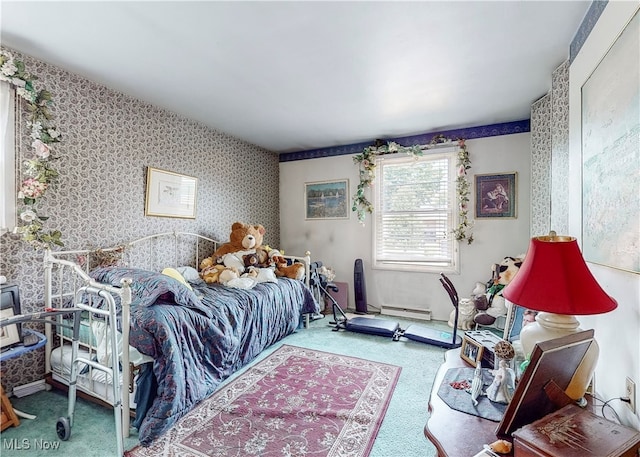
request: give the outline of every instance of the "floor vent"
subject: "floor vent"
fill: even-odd
[[[404,306],[392,305],[383,305],[381,308],[381,314],[386,315],[408,318],[412,319],[427,320],[431,320],[431,310],[422,308],[413,308]]]
[[[17,397],[24,397],[35,393],[39,391],[46,390],[47,386],[44,380],[41,380],[20,386],[13,387],[13,395]]]

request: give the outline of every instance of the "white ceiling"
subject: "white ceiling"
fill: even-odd
[[[530,104],[550,89],[552,71],[568,57],[569,46],[591,2],[587,1],[403,2],[218,1],[182,2],[177,1],[41,2],[1,0],[0,43],[83,76],[91,80],[195,120],[249,142],[277,152],[290,152],[504,122],[529,118]]]

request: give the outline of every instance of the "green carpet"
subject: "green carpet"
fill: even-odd
[[[332,332],[327,318],[311,322],[310,328],[296,332],[264,351],[256,360],[260,360],[284,343],[292,345],[363,358],[401,366],[402,370],[397,386],[370,456],[375,457],[391,457],[396,455],[430,457],[437,455],[435,448],[424,436],[424,429],[428,416],[428,399],[436,370],[443,360],[444,349],[416,342],[404,340],[397,342],[381,337],[341,331]],[[56,391],[48,391],[21,398],[10,398],[15,408],[38,416],[36,420],[21,419],[20,427],[10,427],[0,434],[0,453],[2,457],[19,456],[67,456],[100,457],[116,455],[115,428],[112,410],[78,399],[71,435],[69,441],[60,441],[56,435],[55,426],[58,417],[67,415],[67,395]],[[124,443],[125,449],[130,449],[137,444],[136,430],[132,429],[131,435]],[[440,329],[449,329],[444,322],[418,322],[419,324]],[[394,318],[405,328],[411,321]]]

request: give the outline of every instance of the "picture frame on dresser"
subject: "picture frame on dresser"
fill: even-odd
[[[483,354],[484,348],[482,344],[478,342],[466,335],[463,337],[462,344],[460,350],[460,357],[468,363],[474,367],[481,365]]]
[[[509,436],[517,429],[533,422],[573,402],[564,392],[569,386],[584,357],[594,340],[594,333],[592,329],[579,332],[562,337],[537,343],[532,352],[529,364],[524,371],[521,379],[517,385],[512,399],[508,405],[501,420],[496,429],[496,435],[501,436]]]

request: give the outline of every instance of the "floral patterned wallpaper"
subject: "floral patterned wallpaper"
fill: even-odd
[[[565,61],[553,73],[551,90],[532,105],[531,114],[531,187],[531,236],[547,235],[551,229],[562,235],[568,235],[569,155],[569,61]]]
[[[60,159],[55,165],[60,173],[59,181],[42,201],[41,213],[50,216],[47,227],[62,230],[65,248],[74,249],[110,246],[156,232],[182,230],[201,233],[219,240],[227,240],[232,223],[236,220],[264,225],[267,230],[264,243],[279,246],[279,164],[277,155],[190,120],[114,91],[81,77],[9,49],[17,59],[24,61],[28,71],[37,76],[36,86],[51,91],[55,102],[52,111],[64,140],[55,147]],[[195,220],[144,216],[146,166],[198,177],[197,216]],[[33,250],[27,243],[0,236],[0,272],[20,288],[23,312],[40,310],[44,299],[42,253]],[[39,350],[2,364],[4,390],[40,379],[44,372],[44,351]],[[24,115],[17,125],[18,157],[20,162],[31,155],[29,132]]]
[[[551,93],[552,99],[552,112],[551,145],[552,143],[551,162],[551,229],[562,235],[569,235],[569,111],[569,61],[567,60],[553,72]]]
[[[531,200],[530,204],[531,218],[530,236],[539,236],[548,234],[550,227],[550,184],[551,172],[550,168],[551,158],[551,135],[550,131],[551,115],[551,95],[547,94],[532,104],[531,115]]]

